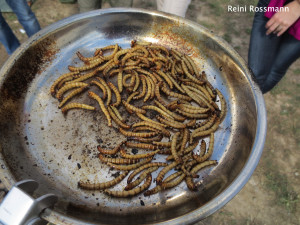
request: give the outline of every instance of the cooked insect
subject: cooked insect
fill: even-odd
[[[55,93],[55,89],[58,84],[63,80],[68,77],[72,77],[80,73],[77,70],[76,72],[72,72],[64,74],[61,76],[56,80],[55,81],[50,88],[50,92],[52,96],[53,94],[53,97]]]
[[[161,118],[160,116],[155,117],[162,123],[163,123],[169,126],[169,127],[178,128],[176,129],[181,129],[186,127],[186,124],[181,123],[174,120]]]
[[[108,151],[108,149],[104,149],[99,146],[97,146],[98,151],[103,154],[109,155],[113,155],[119,152],[121,148],[121,147],[124,143],[124,141],[122,142],[113,149],[109,149]]]
[[[107,109],[112,119],[114,120],[116,124],[125,129],[130,129],[131,127],[131,126],[124,123],[118,118],[112,109],[110,105]]]
[[[127,108],[125,109],[128,109],[134,112],[144,114],[146,113],[146,110],[138,108],[130,104],[123,100],[122,101],[123,105]]]
[[[180,132],[177,132],[177,134],[176,132],[172,138],[171,147],[171,152],[174,159],[178,164],[182,162],[182,160],[178,155],[176,150],[177,140],[180,134]]]
[[[130,142],[125,142],[125,146],[127,147],[134,148],[140,148],[149,150],[153,150],[157,149],[156,146],[155,146],[151,144],[140,143]]]
[[[124,170],[128,171],[136,169],[145,164],[150,162],[153,158],[154,157],[148,157],[150,158],[145,158],[145,159],[137,163],[129,165],[122,165],[114,164],[109,162],[106,164],[116,169],[120,170]]]
[[[106,157],[101,154],[99,154],[99,158],[102,162],[106,163],[121,164],[133,164],[137,162],[139,161],[136,159],[131,159],[125,158],[127,159],[121,158],[110,158]]]
[[[191,97],[184,95],[174,92],[170,91],[166,86],[167,85],[162,85],[161,90],[167,95],[171,97],[177,98],[179,99],[183,99],[189,101],[193,100],[192,99]]]
[[[124,136],[129,137],[152,137],[157,135],[157,132],[154,132],[140,133],[128,131],[126,131],[122,128],[119,128],[119,130]]]
[[[114,186],[121,182],[127,175],[129,173],[128,171],[124,171],[124,172],[114,179],[113,180],[101,183],[92,183],[80,181],[78,183],[79,187],[83,189],[90,190],[101,190],[109,188]]]
[[[83,92],[87,87],[80,87],[82,88],[78,88],[73,91],[67,96],[62,100],[58,107],[60,108],[68,101],[73,97]]]
[[[121,101],[121,96],[118,90],[114,85],[113,83],[109,82],[107,83],[111,89],[115,94],[116,98],[116,102],[113,104],[111,105],[114,106],[116,107],[120,105]]]
[[[125,150],[123,149],[121,149],[120,153],[123,158],[130,159],[140,159],[147,158],[153,156],[159,152],[161,150],[158,150],[151,152],[143,154],[139,154],[133,155],[127,154]]]
[[[89,105],[78,103],[70,103],[68,104],[62,108],[62,113],[66,113],[68,110],[77,108],[81,109],[94,110],[95,110],[95,107]]]
[[[107,85],[106,81],[99,77],[96,78],[100,81],[100,83],[106,88],[107,94],[107,96],[106,105],[110,105],[112,95],[110,87]]]
[[[120,114],[120,113],[117,108],[113,107],[115,106],[110,106],[110,107],[114,112],[115,114],[119,119],[120,120],[123,122],[125,121]]]
[[[220,99],[221,105],[220,121],[222,122],[223,118],[224,119],[227,109],[226,102],[223,95],[222,94],[217,88],[216,91]]]
[[[111,117],[102,100],[98,95],[91,91],[88,92],[89,97],[90,97],[97,101],[101,109],[106,117],[108,122],[108,126],[110,127],[112,126]]]
[[[173,117],[161,109],[155,106],[147,105],[143,106],[142,109],[145,109],[154,110],[161,114],[163,117],[174,119]]]
[[[167,182],[163,182],[161,183],[162,189],[166,189],[171,188],[176,186],[182,182],[186,176],[186,174],[182,173],[184,174],[181,174],[178,178],[173,180],[174,181]]]
[[[209,146],[207,152],[207,153],[202,156],[199,156],[195,154],[193,154],[193,157],[198,163],[203,162],[208,159],[212,155],[214,146],[214,134],[212,133],[211,132]]]
[[[176,167],[179,163],[175,161],[175,162],[172,163],[162,169],[159,173],[156,179],[156,183],[158,184],[161,184],[164,177],[167,172]]]
[[[116,197],[120,197],[122,198],[130,196],[134,196],[149,188],[151,184],[152,178],[151,174],[149,174],[146,179],[143,185],[131,190],[127,191],[114,191],[105,189],[104,192],[105,193],[109,195]]]
[[[88,85],[88,84],[81,82],[73,82],[65,85],[60,89],[59,89],[56,95],[56,98],[60,100],[61,100],[62,97],[65,92],[71,89],[76,88],[83,87],[87,87]]]
[[[130,183],[128,183],[128,185],[123,189],[126,191],[130,190],[134,188],[138,185],[150,174],[158,169],[160,167],[152,167],[146,170],[142,173],[141,174],[136,180]]]

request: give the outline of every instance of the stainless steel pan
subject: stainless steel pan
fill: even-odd
[[[13,54],[2,68],[0,74],[0,151],[1,179],[9,190],[16,181],[27,179],[35,179],[40,185],[37,194],[54,193],[60,199],[53,210],[48,209],[41,214],[42,218],[57,224],[184,224],[193,223],[211,214],[223,206],[238,193],[248,180],[256,167],[262,151],[266,133],[266,115],[264,101],[258,87],[254,82],[244,61],[228,44],[206,29],[197,24],[179,17],[148,10],[116,8],[90,12],[73,16],[51,25],[32,37]],[[67,65],[76,64],[79,60],[74,56],[77,50],[86,55],[92,54],[95,48],[117,43],[124,48],[128,48],[132,39],[149,41],[177,49],[191,56],[196,62],[199,70],[205,70],[211,83],[223,93],[228,103],[228,112],[225,119],[216,133],[214,152],[211,158],[219,161],[217,166],[202,171],[197,181],[198,192],[190,192],[183,183],[178,187],[150,197],[139,196],[127,199],[116,199],[109,197],[98,191],[85,191],[78,188],[77,183],[80,179],[101,180],[110,179],[115,172],[100,163],[97,157],[96,147],[99,143],[112,147],[123,138],[113,130],[105,127],[105,119],[101,114],[78,110],[71,112],[65,118],[60,111],[57,101],[49,95],[49,89],[54,80],[67,71]]]

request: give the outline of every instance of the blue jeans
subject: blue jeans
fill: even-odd
[[[26,33],[29,37],[31,36],[40,30],[40,26],[34,14],[28,5],[26,0],[6,0],[7,3],[12,9],[17,16],[19,21],[24,28],[26,32]],[[0,41],[5,47],[8,54],[12,54],[19,46],[20,44],[17,38],[3,17],[0,12]]]
[[[282,79],[290,65],[300,57],[300,41],[295,38],[291,35],[286,32],[278,38],[275,34],[266,35],[266,30],[265,25],[269,19],[262,13],[259,12],[255,14],[253,24],[251,35],[249,51],[248,58],[249,66],[253,73],[262,92],[265,93],[269,91]],[[268,1],[262,0],[258,2],[258,6],[267,6]]]

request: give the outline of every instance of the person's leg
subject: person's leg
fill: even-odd
[[[102,0],[78,0],[79,10],[80,13],[89,11],[99,9],[101,9]]]
[[[28,5],[26,0],[6,0],[7,3],[12,9],[17,16],[19,21],[24,28],[26,32],[29,37],[31,36],[40,30],[40,26],[34,14]]]
[[[287,33],[285,33],[282,38],[282,42],[272,66],[270,73],[268,75],[267,79],[266,79],[262,88],[262,92],[265,93],[271,90],[283,77],[286,73],[287,70],[293,62],[295,62],[299,57],[300,59],[300,40],[298,40],[291,35]]]
[[[265,25],[269,19],[265,17],[263,12],[257,12],[254,17],[251,35],[248,56],[248,62],[249,66],[253,73],[257,81],[260,88],[262,88],[267,77],[271,70],[272,65],[278,50],[278,46],[280,45],[281,41],[281,37],[277,37],[275,34],[266,35],[266,30]],[[268,4],[263,1],[259,1],[258,6],[264,8]]]
[[[20,44],[18,40],[7,23],[6,22],[1,13],[0,14],[0,41],[4,46],[8,54],[10,55],[18,48]]]

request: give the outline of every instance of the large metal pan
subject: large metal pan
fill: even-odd
[[[95,11],[70,17],[47,27],[31,38],[17,50],[1,69],[0,88],[0,149],[1,179],[8,189],[17,181],[28,178],[36,180],[40,185],[38,194],[49,192],[57,195],[60,199],[53,210],[48,209],[41,214],[42,218],[57,224],[184,224],[193,223],[211,214],[223,206],[238,193],[251,176],[260,158],[266,134],[266,115],[264,101],[258,87],[254,82],[244,61],[228,44],[206,29],[193,22],[174,16],[149,10],[120,8]],[[117,43],[124,48],[128,47],[132,39],[143,40],[161,44],[171,48],[175,48],[191,56],[196,62],[199,69],[207,72],[209,81],[223,93],[228,104],[228,112],[225,119],[216,133],[214,152],[211,158],[219,161],[218,166],[201,171],[198,181],[198,192],[190,192],[183,183],[175,189],[162,192],[149,198],[142,195],[128,199],[116,199],[109,197],[98,191],[86,191],[78,189],[77,182],[81,179],[99,180],[110,179],[114,172],[100,163],[96,156],[96,147],[100,142],[109,146],[119,142],[123,137],[103,125],[104,117],[99,113],[93,113],[79,110],[71,112],[65,118],[57,107],[58,103],[49,93],[49,89],[54,80],[67,71],[67,65],[78,63],[75,53],[78,49],[85,55],[91,54],[95,48]]]

